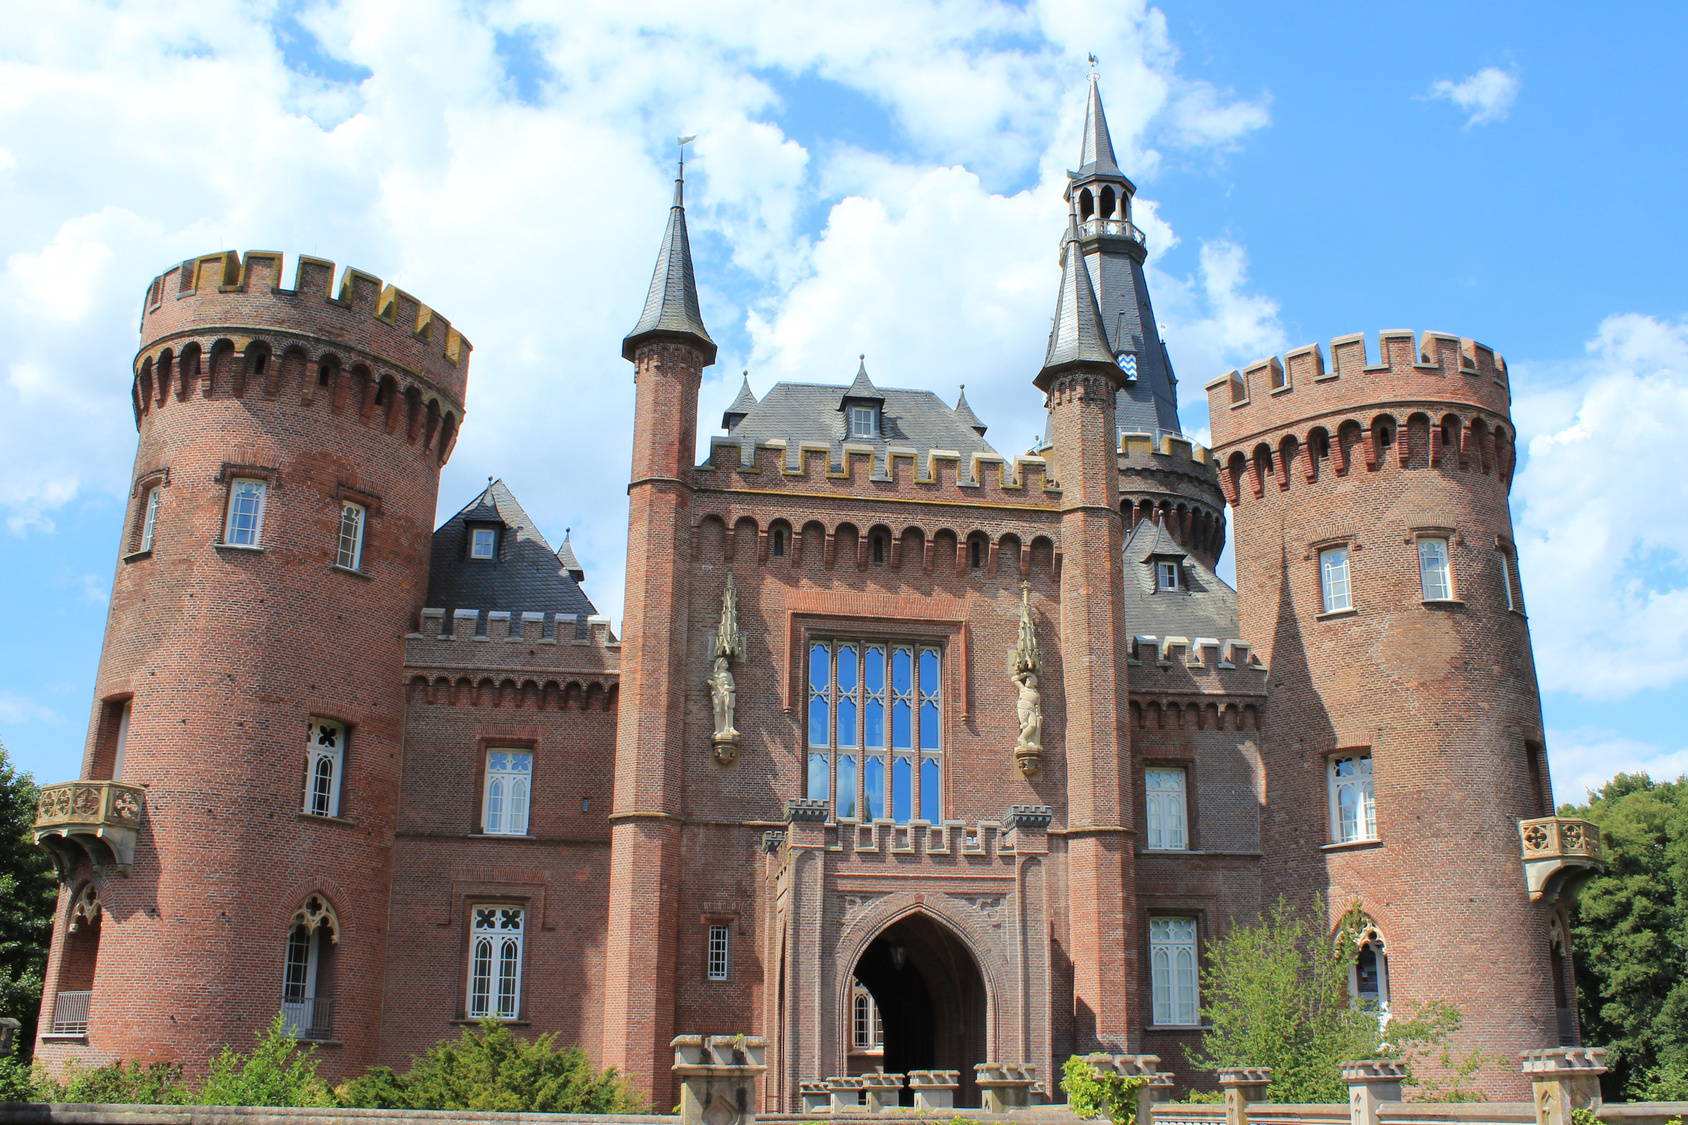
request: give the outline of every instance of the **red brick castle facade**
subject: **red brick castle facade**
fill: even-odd
[[[1507,1052],[1575,1039],[1561,893],[1598,859],[1598,841],[1552,813],[1537,691],[1507,512],[1514,445],[1505,362],[1471,340],[1385,331],[1374,363],[1358,335],[1263,362],[1209,384],[1214,450],[1181,436],[1171,367],[1143,281],[1144,247],[1093,84],[1046,363],[1027,377],[1047,408],[1047,436],[1031,454],[999,455],[966,401],[875,385],[863,362],[852,385],[786,384],[738,397],[702,456],[695,447],[699,385],[717,350],[700,317],[679,183],[646,305],[623,350],[637,383],[623,636],[589,602],[570,544],[550,545],[501,481],[434,530],[438,477],[462,419],[470,346],[439,314],[378,279],[302,258],[288,288],[280,254],[212,255],[166,271],[148,290],[133,386],[140,445],[81,779],[45,790],[36,832],[64,879],[37,1052],[44,1059],[204,1058],[282,1013],[337,1077],[404,1060],[483,1014],[570,1039],[671,1105],[670,1040],[681,1032],[767,1035],[763,1110],[797,1110],[804,1081],[873,1071],[958,1070],[957,1104],[978,1104],[977,1063],[1034,1066],[1043,1083],[1075,1051],[1154,1052],[1189,1082],[1181,1048],[1200,1035],[1198,967],[1210,942],[1281,895],[1365,916],[1354,994],[1382,1005],[1441,998],[1462,1004],[1472,1042]],[[1235,519],[1238,591],[1216,578],[1228,503]]]

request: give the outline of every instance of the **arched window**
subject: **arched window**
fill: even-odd
[[[786,533],[784,527],[775,527],[771,533],[771,552],[774,557],[783,557],[786,552]]]
[[[1388,962],[1385,942],[1376,925],[1368,918],[1364,918],[1364,924],[1355,937],[1355,958],[1350,967],[1350,993],[1355,1003],[1378,1012],[1381,1024],[1389,1018],[1389,985]]]
[[[1556,917],[1550,925],[1549,966],[1556,1009],[1558,1041],[1560,1045],[1570,1046],[1579,1045],[1575,1011],[1570,1002],[1569,991],[1566,986],[1565,935],[1561,920]]]
[[[475,905],[471,907],[471,947],[467,1013],[472,1018],[495,1016],[502,1019],[515,1019],[520,1011],[520,989],[525,912],[521,906]]]
[[[983,543],[979,538],[969,540],[969,564],[972,569],[980,569],[983,564]]]
[[[528,830],[528,812],[534,754],[528,750],[495,748],[488,751],[487,757],[483,830],[487,834],[526,835]]]
[[[308,724],[307,749],[307,768],[303,811],[312,816],[337,817],[340,811],[340,797],[347,733],[346,725],[329,719],[312,717]]]
[[[859,981],[853,983],[851,1037],[852,1053],[881,1053],[883,1049],[883,1031],[882,1018],[872,995]]]
[[[333,949],[338,940],[339,930],[334,912],[324,895],[312,894],[298,909],[290,922],[286,939],[281,1010],[286,1030],[296,1038],[311,1040],[331,1040],[333,1004],[331,996]]]

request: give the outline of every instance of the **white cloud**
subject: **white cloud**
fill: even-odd
[[[8,691],[0,690],[0,722],[11,724],[20,724],[28,722],[58,723],[64,720],[52,709],[43,706],[24,696]]]
[[[85,492],[124,493],[135,443],[127,390],[139,300],[148,280],[174,261],[221,247],[269,248],[324,257],[375,272],[437,308],[475,342],[466,424],[442,486],[442,507],[454,511],[489,473],[505,476],[549,536],[572,524],[592,594],[609,614],[620,614],[625,502],[633,386],[618,343],[640,308],[668,201],[674,134],[698,133],[687,196],[707,322],[728,344],[705,392],[705,420],[736,390],[742,350],[754,355],[758,390],[778,376],[847,380],[860,350],[884,379],[952,393],[961,380],[1005,449],[1021,447],[1042,424],[1030,379],[1040,359],[1054,287],[1061,175],[1078,149],[1085,51],[1100,53],[1117,147],[1139,178],[1152,171],[1160,150],[1221,151],[1266,122],[1265,106],[1184,76],[1162,16],[1141,1],[1049,0],[1026,7],[995,0],[836,0],[814,4],[514,0],[484,9],[443,0],[352,0],[298,10],[282,44],[270,9],[191,0],[174,5],[73,0],[11,11],[0,55],[0,101],[6,120],[0,169],[0,334],[0,514],[15,535],[50,533],[55,512]],[[886,114],[885,152],[801,144],[781,127],[785,84],[812,74],[846,87]],[[519,100],[498,48],[498,34],[520,34],[547,68],[530,103]],[[1220,320],[1196,282],[1189,315]],[[1141,213],[1154,238],[1173,238],[1146,202]],[[1002,194],[1033,176],[1037,191]]]
[[[1671,749],[1662,745],[1638,741],[1608,730],[1583,728],[1575,730],[1547,732],[1555,804],[1585,802],[1590,791],[1597,790],[1617,774],[1644,772],[1657,781],[1673,781],[1688,773],[1688,746]]]
[[[1569,386],[1552,386],[1536,391],[1527,372],[1514,367],[1513,384],[1522,390],[1513,409],[1527,453],[1513,488],[1521,572],[1542,688],[1592,699],[1622,699],[1646,688],[1670,687],[1688,678],[1688,493],[1661,471],[1655,451],[1671,449],[1688,427],[1688,321],[1667,322],[1629,313],[1608,318],[1593,341],[1581,377]]]
[[[1506,120],[1519,92],[1521,80],[1516,69],[1510,70],[1489,66],[1460,81],[1440,80],[1433,82],[1429,89],[1429,97],[1447,99],[1469,114],[1466,126],[1487,124]]]

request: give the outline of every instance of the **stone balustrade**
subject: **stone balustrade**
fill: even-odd
[[[914,1094],[914,1106],[917,1111],[930,1111],[942,1109],[952,1109],[954,1105],[955,1091],[959,1088],[960,1072],[953,1070],[913,1070],[908,1073],[908,1082]]]
[[[975,1065],[977,1073],[976,1084],[980,1091],[982,1109],[988,1113],[1005,1113],[1028,1107],[1031,1103],[1031,1091],[1037,1080],[1036,1065],[988,1062]]]
[[[726,1036],[680,1035],[670,1041],[676,1055],[671,1070],[681,1082],[680,1125],[753,1125],[755,1119],[756,1079],[766,1072],[765,1056],[767,1041],[765,1037],[740,1035]]]
[[[69,883],[83,861],[101,869],[110,868],[126,876],[133,864],[136,839],[145,804],[145,788],[108,780],[83,780],[44,787],[39,794],[33,841],[50,853],[61,880]]]
[[[1604,870],[1603,853],[1598,826],[1589,821],[1573,818],[1546,817],[1519,821],[1523,865],[1531,901],[1555,902],[1562,894],[1573,894],[1583,882]]]

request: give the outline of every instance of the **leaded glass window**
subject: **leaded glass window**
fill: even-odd
[[[835,818],[909,822],[916,817],[935,822],[941,818],[943,723],[942,652],[937,646],[872,640],[820,639],[810,641],[807,656],[807,798],[831,801]]]
[[[1440,538],[1421,538],[1417,541],[1423,598],[1427,600],[1447,600],[1453,597],[1449,564],[1448,540]]]
[[[1353,609],[1350,577],[1349,556],[1347,547],[1334,547],[1319,552],[1321,588],[1323,612],[1329,613]]]
[[[366,510],[362,505],[348,502],[343,503],[336,563],[341,567],[357,571],[361,566]]]
[[[151,551],[156,528],[156,522],[161,503],[162,490],[160,486],[153,486],[148,492],[145,501],[142,530],[139,544],[137,550],[141,552]]]

